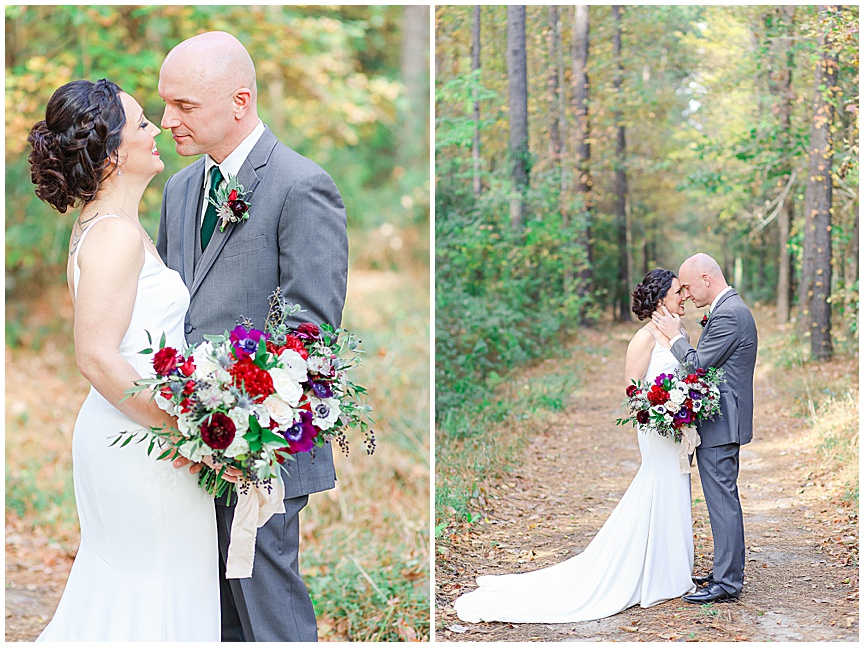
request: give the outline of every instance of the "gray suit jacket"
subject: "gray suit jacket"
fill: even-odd
[[[268,297],[278,285],[289,303],[298,303],[304,310],[295,322],[307,321],[340,326],[347,285],[348,249],[345,209],[340,195],[330,176],[318,165],[283,145],[267,127],[242,166],[237,178],[249,193],[249,220],[227,225],[223,233],[217,227],[205,252],[200,251],[200,222],[203,199],[204,157],[172,176],[165,185],[156,247],[167,266],[179,272],[190,291],[191,301],[185,324],[186,339],[191,345],[203,341],[203,334],[221,334],[233,328],[241,317],[249,317],[258,328],[263,327],[269,309]],[[314,462],[306,452],[283,464],[286,499],[336,486],[331,445],[316,449]]]
[[[672,348],[673,355],[680,361],[699,368],[717,367],[725,370],[725,381],[720,384],[721,407],[722,417],[699,423],[698,428],[702,447],[708,448],[732,443],[745,444],[752,440],[753,428],[753,381],[758,343],[756,326],[752,314],[735,290],[731,290],[721,298],[711,314],[695,350],[684,338],[676,341]]]

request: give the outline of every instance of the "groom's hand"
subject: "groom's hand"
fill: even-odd
[[[661,332],[669,339],[671,339],[680,333],[680,318],[677,314],[671,313],[666,309],[665,305],[661,305],[662,313],[655,311],[652,315],[652,320]]]

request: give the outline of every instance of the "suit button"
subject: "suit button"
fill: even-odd
[[[186,323],[185,326],[185,334],[190,334],[194,329],[194,328],[190,323]]]

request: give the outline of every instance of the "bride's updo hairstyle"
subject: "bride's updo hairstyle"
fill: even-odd
[[[655,310],[659,301],[666,296],[676,275],[672,271],[660,268],[651,270],[647,273],[631,294],[632,298],[632,310],[640,321],[650,317]]]
[[[109,160],[116,161],[126,117],[119,94],[122,90],[110,80],[102,79],[94,83],[86,80],[71,81],[57,89],[47,104],[45,119],[36,123],[27,138],[33,149],[29,156],[32,183],[36,185],[35,194],[63,214],[78,202],[87,203],[93,199],[106,175]]]

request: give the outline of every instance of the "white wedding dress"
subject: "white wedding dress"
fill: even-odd
[[[56,613],[37,641],[220,641],[220,626],[217,535],[214,503],[187,469],[175,469],[169,461],[156,461],[157,453],[147,456],[147,443],[109,446],[118,432],[142,429],[92,388],[76,419],[72,446],[74,487],[81,532],[80,546]],[[190,294],[180,276],[145,249],[145,261],[141,271],[130,325],[121,343],[120,353],[143,376],[152,376],[152,355],[140,355],[139,351],[149,346],[145,330],[150,332],[156,344],[164,330],[167,345],[180,349],[184,347],[184,320]],[[74,260],[74,287],[77,293],[80,272],[76,256]],[[89,232],[100,217],[85,232]]]
[[[454,605],[459,618],[465,622],[499,621],[515,623],[563,623],[592,620],[610,616],[637,604],[648,607],[695,590],[691,577],[694,558],[691,512],[690,475],[680,473],[678,445],[670,438],[638,432],[638,440],[642,461],[638,473],[607,521],[583,552],[557,565],[526,573],[478,577],[479,588],[458,598]],[[652,380],[661,373],[670,373],[680,365],[670,351],[655,342],[645,380]]]

